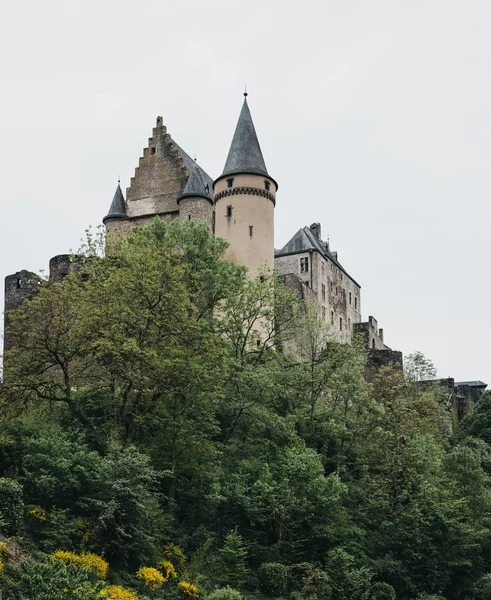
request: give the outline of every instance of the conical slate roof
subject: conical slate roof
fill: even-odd
[[[246,98],[245,98],[228,155],[222,176],[244,173],[249,173],[263,175],[269,177],[259,143]]]
[[[103,223],[110,219],[119,218],[127,218],[125,202],[121,188],[118,181],[118,185],[115,193],[108,213],[103,219]]]
[[[202,197],[213,203],[213,193],[209,178],[207,175],[195,161],[183,191],[179,197],[178,201],[186,197]]]

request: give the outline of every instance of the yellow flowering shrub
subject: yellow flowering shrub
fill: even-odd
[[[185,581],[182,581],[178,583],[178,585],[179,591],[185,596],[187,596],[193,598],[198,598],[198,589],[195,585]]]
[[[166,582],[169,578],[173,579],[177,578],[177,573],[173,565],[170,561],[163,560],[157,563],[156,567],[163,575]]]
[[[153,591],[159,587],[161,587],[166,580],[160,571],[152,567],[142,567],[137,571],[136,576],[138,579],[142,580],[146,587]]]
[[[28,511],[28,516],[29,516],[41,522],[45,522],[47,519],[45,510],[41,508],[35,508]]]
[[[163,551],[165,558],[169,561],[175,566],[176,570],[180,575],[184,575],[186,569],[185,564],[186,558],[181,548],[176,545],[171,543],[164,545]]]
[[[66,551],[58,550],[51,556],[55,560],[60,560],[68,564],[82,566],[90,570],[97,575],[98,579],[105,579],[107,575],[109,567],[109,563],[97,555],[90,553],[82,553],[80,556],[75,553]]]
[[[105,600],[139,600],[138,596],[134,593],[119,586],[114,585],[105,588],[99,592],[98,597]]]
[[[0,573],[3,572],[4,568],[4,563],[3,559],[7,554],[7,544],[4,542],[0,542]]]

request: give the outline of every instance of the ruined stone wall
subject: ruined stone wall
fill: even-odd
[[[369,350],[367,361],[365,365],[365,377],[366,381],[371,382],[383,366],[384,367],[391,367],[398,372],[403,373],[403,357],[401,352],[388,349]]]
[[[379,328],[377,321],[373,316],[369,316],[369,321],[356,324],[354,328],[355,333],[362,334],[364,338],[366,347],[372,350],[385,350],[390,349],[384,344],[383,333],[383,329]]]
[[[15,342],[12,338],[9,327],[9,312],[18,308],[27,299],[33,297],[41,283],[40,277],[34,273],[24,270],[8,275],[5,279],[5,300],[4,331],[4,352],[13,346]]]

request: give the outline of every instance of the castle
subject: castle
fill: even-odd
[[[372,316],[364,323],[361,316],[361,287],[340,263],[337,255],[321,237],[321,226],[317,223],[301,228],[280,251],[274,249],[274,215],[278,182],[268,173],[245,94],[242,107],[222,174],[214,180],[173,140],[159,115],[150,138],[124,196],[119,183],[103,223],[108,233],[125,235],[136,225],[147,225],[157,216],[166,221],[192,219],[206,223],[212,232],[228,241],[227,258],[247,267],[252,276],[262,268],[275,268],[288,287],[317,307],[320,316],[338,340],[348,343],[354,333],[362,333],[367,347],[372,351],[378,351],[378,361],[402,362],[401,354],[390,350],[384,343],[383,331]],[[38,280],[35,274],[23,271],[5,277],[5,316],[34,291]],[[60,255],[50,259],[50,280],[60,280],[74,268],[69,255]],[[8,324],[6,320],[5,347],[9,348]]]
[[[249,108],[246,94],[222,174],[214,180],[173,140],[159,116],[126,193],[126,201],[119,183],[108,212],[103,220],[107,233],[125,235],[135,226],[149,224],[156,216],[166,221],[192,219],[205,223],[214,234],[229,241],[226,258],[247,267],[252,277],[265,267],[275,268],[288,288],[310,302],[335,339],[349,343],[353,334],[361,334],[369,353],[366,371],[368,380],[385,364],[402,365],[402,354],[385,345],[383,332],[373,315],[363,322],[361,312],[361,287],[338,260],[338,255],[321,236],[321,225],[317,223],[302,227],[279,251],[274,249],[274,214],[278,184],[267,170]],[[35,273],[21,271],[5,277],[5,309],[4,350],[15,343],[9,338],[8,314],[35,292],[40,279]],[[463,400],[462,415],[487,387],[482,381],[458,382],[448,379],[441,383]],[[76,268],[69,254],[52,257],[49,266],[49,279],[58,282]]]

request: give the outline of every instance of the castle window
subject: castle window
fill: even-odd
[[[359,298],[355,297],[355,308],[357,311],[358,307],[358,299]]]
[[[300,269],[301,273],[305,273],[309,272],[309,259],[308,257],[304,257],[300,259]]]
[[[17,278],[16,285],[17,289],[20,289],[22,285],[22,280],[23,279]]]
[[[234,178],[228,178],[227,180],[227,184],[228,188],[232,188],[233,186]]]
[[[349,303],[351,306],[352,302],[352,294],[353,293],[349,292]]]
[[[264,182],[266,191],[269,191],[270,189],[270,182],[266,180]]]
[[[249,227],[249,235],[252,239],[253,235],[253,227],[251,224]]]
[[[191,220],[191,216],[190,213],[188,216],[188,220]]]
[[[348,330],[351,330],[351,320],[352,319],[348,318]]]
[[[326,289],[324,284],[322,284],[322,300],[325,301],[326,297]]]
[[[322,308],[322,320],[325,321],[326,315],[326,311],[324,305]]]
[[[375,341],[373,337],[372,340],[372,349],[375,349]]]
[[[343,321],[342,317],[340,317],[339,322],[340,331],[344,330],[343,329]]]
[[[334,325],[334,313],[335,312],[331,311],[331,325]]]
[[[261,342],[260,340],[256,340],[256,344],[258,348],[259,346],[260,348]]]
[[[231,218],[232,216],[232,205],[230,205],[226,207],[226,216],[227,218]]]
[[[324,276],[324,275],[325,269],[324,271],[325,263],[323,262],[321,262],[321,266],[322,276]]]
[[[155,155],[156,151],[156,149],[157,148],[153,147],[151,149],[151,155]]]

